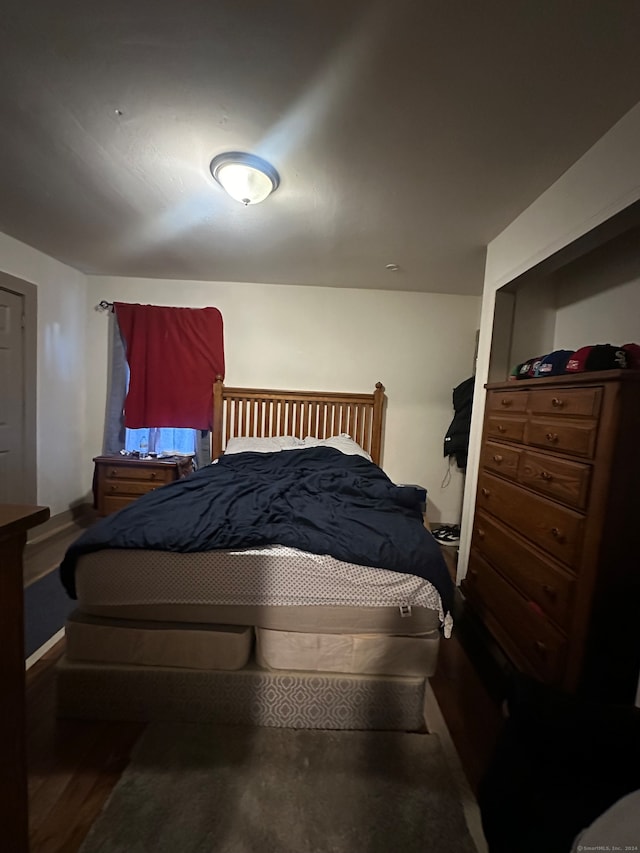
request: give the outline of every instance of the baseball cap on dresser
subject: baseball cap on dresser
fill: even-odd
[[[518,364],[512,371],[512,375],[518,380],[525,379],[529,378],[529,371],[531,367],[532,361],[530,360]]]
[[[593,347],[591,346],[585,346],[576,350],[568,360],[564,371],[568,373],[581,372],[586,371],[586,360]]]
[[[622,349],[627,353],[627,363],[629,368],[634,369],[640,369],[640,345],[636,343],[630,343],[623,345]]]
[[[598,371],[612,369],[623,369],[628,366],[627,355],[626,351],[622,348],[607,344],[601,345],[594,345],[587,356],[585,363],[585,369],[588,371]]]
[[[537,356],[537,357],[529,359],[517,365],[512,372],[516,379],[528,379],[534,377],[536,366],[545,356]]]
[[[565,350],[561,349],[552,352],[541,359],[535,371],[536,377],[554,376],[564,374],[568,360],[573,356],[574,350]]]
[[[530,367],[528,373],[528,378],[533,378],[537,376],[537,370],[540,364],[546,357],[546,355],[542,355],[533,359],[530,363]]]
[[[627,368],[627,352],[622,348],[607,344],[600,344],[583,347],[577,350],[569,359],[566,366],[566,372],[599,371],[613,369]]]

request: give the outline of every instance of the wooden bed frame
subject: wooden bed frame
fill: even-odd
[[[56,667],[58,716],[84,719],[217,721],[225,724],[349,730],[425,731],[424,707],[428,675],[372,675],[312,670],[269,669],[255,657],[239,670],[216,670],[167,665],[121,664],[81,658],[69,659],[68,651]],[[231,437],[313,436],[320,439],[346,433],[361,445],[379,466],[381,459],[385,397],[383,385],[378,382],[372,394],[352,394],[236,388],[226,388],[219,377],[214,386],[214,415],[212,435],[212,456],[218,458]],[[424,653],[433,673],[436,665],[439,636],[436,628],[424,640]],[[104,627],[119,630],[122,620],[105,618]],[[138,627],[145,631],[158,624],[141,619]]]
[[[304,391],[287,391],[266,389],[225,387],[222,377],[217,377],[214,387],[214,399],[212,441],[212,459],[217,459],[222,453],[229,439],[235,437],[268,437],[289,435],[301,438],[309,436],[321,439],[346,433],[369,453],[374,463],[381,465],[385,396],[384,386],[378,381],[372,394]]]

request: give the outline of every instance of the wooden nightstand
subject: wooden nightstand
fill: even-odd
[[[173,457],[165,459],[143,459],[121,456],[99,456],[94,458],[95,469],[94,478],[94,491],[96,508],[99,515],[106,516],[129,504],[142,495],[159,487],[184,477],[193,471],[193,463],[191,457]]]

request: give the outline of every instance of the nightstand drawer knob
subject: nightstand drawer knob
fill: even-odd
[[[564,406],[564,401],[561,399],[554,397],[551,402],[553,407],[560,408]]]
[[[545,480],[546,481],[550,481],[554,478],[552,474],[548,472],[543,470],[540,474],[541,479]]]
[[[151,472],[150,479],[155,480],[157,477],[157,472]]]
[[[502,398],[501,401],[501,405],[505,407],[507,407],[511,405],[512,404],[512,400],[508,398]]]
[[[480,528],[477,529],[477,534],[480,539],[484,539],[486,535],[484,529]]]
[[[114,477],[118,476],[118,470],[116,469],[111,469],[110,474],[110,476]]]
[[[118,491],[118,487],[119,488],[117,484],[111,484],[110,486],[110,490],[113,492]]]
[[[507,428],[504,425],[500,424],[496,426],[498,427],[497,428],[500,433],[503,434],[507,432]]]
[[[559,436],[555,433],[547,433],[545,437],[546,437],[547,441],[552,442],[552,443],[557,441]]]
[[[546,658],[549,650],[546,644],[541,641],[535,641],[535,648],[537,652],[541,657]]]
[[[560,540],[563,538],[562,533],[560,529],[556,527],[555,527],[550,530],[552,536],[557,539]]]
[[[489,497],[491,493],[490,490],[484,487],[481,490],[482,497],[483,496],[487,498]]]
[[[495,454],[492,458],[494,459],[492,460],[498,464],[500,464],[503,460],[503,456],[499,454]]]

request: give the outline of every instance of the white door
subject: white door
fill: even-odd
[[[0,288],[0,502],[18,504],[28,502],[25,490],[25,387],[25,352],[23,323],[24,299],[22,295]]]

